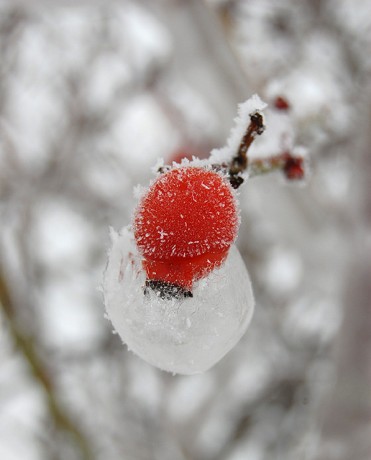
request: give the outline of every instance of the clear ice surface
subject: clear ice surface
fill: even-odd
[[[254,302],[250,279],[243,261],[236,247],[232,246],[226,261],[220,269],[214,271],[205,278],[195,283],[192,298],[172,299],[163,299],[150,289],[144,295],[145,275],[133,236],[127,227],[118,234],[111,231],[112,245],[104,278],[103,288],[107,313],[114,327],[128,348],[147,362],[165,371],[182,374],[192,374],[204,372],[215,364],[236,345],[246,330],[251,320],[254,308]]]

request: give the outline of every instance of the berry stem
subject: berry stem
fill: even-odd
[[[262,114],[258,111],[250,115],[250,122],[240,143],[236,156],[232,159],[228,170],[230,183],[233,188],[237,189],[244,181],[240,174],[247,169],[249,164],[248,151],[252,143],[255,139],[257,135],[261,135],[264,131],[265,127]]]
[[[229,170],[229,174],[233,176],[247,169],[248,165],[248,150],[257,135],[261,135],[265,131],[265,126],[263,121],[263,117],[258,111],[250,115],[250,122],[244,135],[242,139],[236,156],[232,159],[231,164]]]
[[[247,170],[250,178],[253,177],[278,171],[282,171],[285,176],[288,180],[302,180],[305,175],[304,161],[301,156],[293,155],[288,151],[283,152],[269,157],[261,158],[249,159],[248,154],[249,149],[257,136],[262,134],[265,130],[263,115],[258,110],[250,115],[250,121],[242,138],[236,154],[229,163],[213,164],[212,166],[215,171],[222,171],[228,174],[230,185],[237,190],[244,181],[241,173]],[[171,170],[171,166],[164,166],[159,168],[158,172],[163,173]]]
[[[255,139],[257,135],[261,135],[264,131],[265,127],[262,114],[258,111],[250,115],[250,122],[240,143],[237,154],[231,161],[229,168],[229,179],[233,188],[237,189],[244,181],[240,173],[248,169],[249,177],[252,177],[273,172],[278,170],[282,171],[288,180],[299,180],[303,179],[305,174],[304,167],[304,161],[302,157],[293,155],[288,151],[265,158],[257,158],[250,161],[248,157],[248,151],[252,143]]]
[[[294,156],[289,152],[283,152],[283,153],[265,158],[258,158],[250,161],[249,168],[249,177],[252,177],[273,172],[279,170],[283,172],[287,179],[292,180],[299,180],[304,178],[304,162],[302,157],[298,156]]]

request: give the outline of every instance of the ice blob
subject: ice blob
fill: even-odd
[[[228,353],[242,337],[251,321],[254,308],[254,301],[250,279],[244,263],[236,247],[232,245],[226,260],[220,268],[213,271],[206,277],[195,283],[192,291],[193,297],[177,298],[163,298],[151,289],[145,289],[146,276],[142,266],[142,259],[138,252],[132,232],[126,226],[119,234],[111,230],[112,245],[104,277],[103,288],[107,314],[115,329],[129,349],[147,362],[165,371],[182,374],[195,374],[208,370]]]

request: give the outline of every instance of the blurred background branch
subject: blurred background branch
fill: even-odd
[[[89,444],[77,426],[67,414],[65,410],[58,400],[50,374],[42,362],[38,352],[36,343],[34,338],[27,336],[27,332],[20,327],[17,323],[16,313],[4,275],[2,270],[0,270],[0,306],[5,317],[8,330],[17,349],[27,363],[34,378],[42,388],[45,394],[48,409],[57,430],[64,432],[72,438],[72,442],[76,444],[81,453],[80,458],[86,460],[93,459]],[[57,454],[57,458],[60,458],[60,454]]]

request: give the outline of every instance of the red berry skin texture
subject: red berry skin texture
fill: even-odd
[[[213,270],[221,265],[227,257],[229,248],[237,236],[239,220],[237,205],[232,189],[227,180],[218,173],[201,167],[185,166],[170,170],[162,175],[154,182],[140,202],[134,217],[134,235],[138,248],[144,259],[143,266],[149,280],[159,280],[175,284],[190,290],[194,282],[206,276]]]

